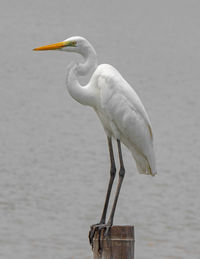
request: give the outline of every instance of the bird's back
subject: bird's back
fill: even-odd
[[[140,99],[131,86],[127,83],[116,69],[110,65],[102,64],[97,69],[91,79],[92,85],[95,85],[95,89],[97,98],[95,107],[93,107],[97,113],[103,125],[107,135],[113,136],[114,138],[119,139],[130,149],[136,162],[137,168],[140,173],[155,175],[156,173],[155,157],[153,145],[153,138],[150,120]]]

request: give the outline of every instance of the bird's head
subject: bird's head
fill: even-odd
[[[85,38],[78,36],[73,36],[63,41],[56,43],[39,47],[38,47],[32,50],[37,51],[54,50],[56,50],[70,52],[76,52],[83,55],[87,52],[87,50],[90,45],[90,44]]]

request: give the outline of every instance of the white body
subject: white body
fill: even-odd
[[[86,87],[90,89],[95,101],[90,104],[93,107],[102,123],[105,131],[107,135],[120,140],[123,144],[129,148],[136,162],[137,168],[140,173],[156,175],[156,171],[155,158],[153,146],[153,137],[149,118],[141,101],[136,93],[131,86],[127,83],[116,69],[110,65],[106,64],[103,64],[98,66]]]

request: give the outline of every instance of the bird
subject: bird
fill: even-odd
[[[94,48],[88,40],[79,36],[74,36],[60,42],[35,48],[34,51],[41,51],[52,50],[66,52],[72,52],[80,54],[83,58],[78,62],[74,62],[68,66],[67,71],[66,83],[68,91],[72,98],[81,104],[92,107],[96,113],[102,124],[107,138],[110,164],[110,177],[104,205],[102,215],[99,223],[92,225],[89,234],[90,243],[92,243],[95,231],[101,232],[104,228],[104,236],[108,236],[111,227],[113,223],[116,207],[125,172],[125,168],[123,159],[121,143],[129,149],[136,163],[136,166],[139,173],[153,176],[157,174],[155,155],[153,140],[153,133],[151,123],[148,115],[141,100],[133,88],[111,64],[102,64],[98,65],[96,52]],[[117,142],[117,146],[119,158],[119,175],[117,187],[110,215],[106,223],[106,216],[111,192],[116,173],[116,167],[113,146],[113,140]],[[89,81],[86,85],[81,85],[79,81],[79,77],[91,74]]]

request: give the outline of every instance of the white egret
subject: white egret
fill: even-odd
[[[121,142],[130,150],[136,163],[139,173],[152,175],[156,175],[156,167],[154,150],[153,145],[153,135],[150,120],[140,99],[133,89],[113,66],[106,64],[97,65],[97,55],[92,45],[85,39],[76,35],[61,42],[36,48],[35,51],[51,50],[56,50],[74,52],[82,55],[83,61],[69,66],[67,73],[67,89],[72,97],[81,104],[91,106],[97,114],[102,124],[107,136],[110,158],[111,167],[110,172],[110,178],[102,216],[100,222],[91,227],[90,236],[90,242],[96,230],[106,229],[105,234],[106,236],[109,230],[112,225],[117,202],[122,182],[124,177],[125,171],[122,155],[121,146]],[[114,201],[110,216],[106,224],[106,215],[111,191],[116,172],[115,162],[112,144],[112,137],[117,141],[120,165],[119,174],[119,179]],[[78,80],[78,76],[83,76],[93,72],[89,84],[82,86]]]

